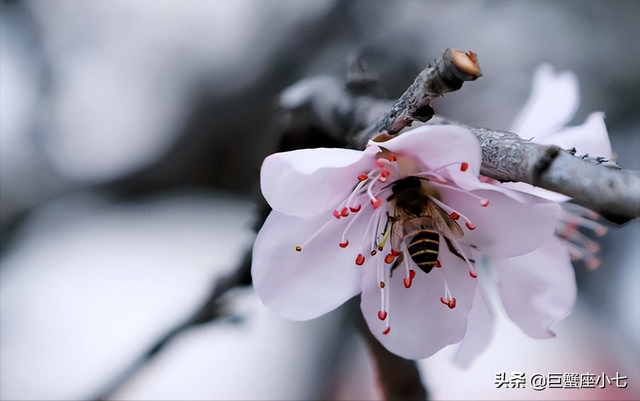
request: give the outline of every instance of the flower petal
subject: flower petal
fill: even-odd
[[[565,202],[571,199],[571,197],[555,192],[547,190],[543,188],[534,186],[523,182],[506,182],[499,185],[505,188],[513,191],[517,191],[533,195],[547,199],[551,201],[558,202]]]
[[[376,338],[390,351],[402,357],[410,359],[419,359],[429,357],[447,345],[459,342],[466,332],[467,316],[471,308],[477,280],[469,277],[467,265],[445,249],[439,256],[443,267],[426,274],[416,268],[416,274],[412,286],[408,289],[404,287],[402,269],[398,267],[386,286],[390,292],[388,319],[390,319],[391,331],[386,335],[382,334],[385,328],[385,322],[380,320],[377,315],[381,305],[380,291],[374,266],[367,266],[363,279],[363,291],[361,301],[361,308],[370,329]],[[450,309],[439,301],[444,294],[443,276],[445,277],[452,294],[456,299],[455,309]]]
[[[369,142],[396,153],[413,155],[423,166],[430,170],[435,170],[448,165],[468,162],[470,173],[474,172],[476,176],[479,172],[481,160],[481,153],[479,143],[475,135],[466,128],[453,125],[424,125],[406,132],[386,142],[381,143]]]
[[[472,363],[488,346],[492,338],[494,325],[494,317],[489,300],[483,285],[478,285],[475,295],[472,308],[469,314],[469,318],[465,337],[459,345],[453,361],[461,367],[465,368],[469,367]]]
[[[569,315],[575,303],[577,292],[574,270],[569,257],[568,251],[558,239],[554,238],[538,250],[525,255],[509,259],[496,260],[492,261],[498,273],[500,295],[507,315],[528,335],[534,338],[547,338],[556,336],[551,329],[554,324]]]
[[[292,216],[305,217],[316,216],[321,213],[332,209],[349,195],[353,187],[358,181],[357,176],[372,167],[373,158],[361,151],[342,149],[317,148],[315,149],[304,149],[273,154],[266,158],[261,169],[261,190],[266,200],[273,209]]]
[[[368,221],[367,211],[363,210],[349,231],[355,235],[349,237],[350,245],[346,248],[339,247],[340,237],[349,219],[356,217],[355,215],[338,220],[332,217],[321,216],[313,219],[305,219],[284,215],[274,210],[266,220],[255,241],[252,258],[252,274],[254,287],[263,303],[284,317],[294,320],[305,320],[314,318],[329,312],[360,292],[362,269],[353,263],[362,247],[362,233]],[[299,253],[294,249],[328,221],[328,225],[308,244]]]
[[[476,229],[472,230],[465,230],[465,236],[460,242],[478,247],[484,253],[490,256],[501,257],[510,257],[525,254],[539,247],[550,239],[553,234],[561,209],[557,203],[524,194],[517,194],[521,197],[528,196],[532,199],[524,203],[496,190],[476,190],[469,193],[447,187],[438,187],[443,202],[471,220]],[[482,207],[479,199],[488,199],[490,204],[486,207]]]
[[[553,67],[547,64],[542,64],[536,71],[534,77],[532,91],[527,102],[516,118],[509,131],[513,132],[525,139],[532,139],[539,144],[546,136],[562,129],[572,118],[579,105],[579,84],[576,76],[570,72],[556,72]]]
[[[592,112],[583,125],[574,127],[569,127],[540,139],[536,143],[547,144],[554,144],[559,146],[564,149],[570,149],[575,147],[578,155],[588,154],[594,157],[600,156],[608,159],[612,159],[612,149],[607,130],[604,121],[604,113],[600,112]]]

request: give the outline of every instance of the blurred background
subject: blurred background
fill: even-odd
[[[357,1],[336,0],[134,1],[1,1],[0,8],[0,400],[90,400],[160,336],[185,318],[207,298],[212,282],[236,267],[253,241],[259,167],[264,157],[277,149],[279,138],[274,126],[274,104],[279,92],[302,78],[319,74],[345,78],[348,57],[358,53],[378,79],[389,98],[397,98],[423,69],[449,46],[477,52],[484,77],[433,103],[436,112],[470,125],[507,129],[529,94],[533,71],[543,62],[578,74],[583,99],[572,125],[580,125],[591,111],[603,111],[619,166],[640,171],[640,1]],[[640,389],[639,222],[611,230],[601,241],[601,265],[595,272],[576,265],[580,293],[575,313],[558,326],[556,340],[531,340],[505,318],[499,318],[491,347],[466,371],[453,365],[449,347],[419,365],[433,399],[637,399]],[[112,396],[117,399],[380,399],[371,358],[360,336],[344,330],[340,311],[309,322],[286,322],[265,309],[250,288],[231,292],[225,318],[190,330],[174,340]],[[588,373],[627,376],[628,388],[567,390],[495,389],[495,373]]]

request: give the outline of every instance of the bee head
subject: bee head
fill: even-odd
[[[410,176],[405,178],[404,178],[395,182],[392,188],[392,191],[394,195],[399,193],[407,189],[421,187],[421,180],[417,177]]]

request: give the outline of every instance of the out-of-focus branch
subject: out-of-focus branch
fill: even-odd
[[[359,324],[365,340],[376,364],[379,383],[385,400],[428,400],[428,393],[421,379],[419,370],[415,361],[405,359],[394,354],[387,350],[374,336],[369,329],[363,317],[359,313]]]

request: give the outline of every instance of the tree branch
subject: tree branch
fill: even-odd
[[[640,216],[640,172],[624,170],[602,158],[579,157],[554,145],[539,145],[523,139],[513,133],[482,128],[468,127],[480,140],[483,155],[481,174],[502,181],[519,181],[560,193],[572,197],[574,201],[596,212],[611,221],[620,224]],[[428,124],[463,124],[437,116]]]
[[[579,157],[556,146],[536,144],[521,138],[513,133],[482,128],[469,127],[480,140],[482,151],[481,174],[500,181],[519,181],[563,194],[615,223],[622,224],[640,216],[640,172],[621,169],[599,157]],[[369,139],[382,136],[389,138],[400,134],[415,121],[431,124],[463,124],[434,115],[431,105],[432,99],[460,88],[465,81],[473,80],[481,76],[475,53],[448,49],[437,64],[421,72],[413,83],[396,102],[352,93],[336,80],[312,87],[308,84],[312,79],[307,80],[293,86],[299,92],[307,89],[307,110],[314,110],[315,125],[323,127],[337,137],[341,132],[350,147],[363,149]],[[295,115],[297,111],[281,100],[281,108]],[[323,93],[331,92],[331,97]],[[332,120],[321,116],[331,116]],[[328,87],[335,88],[329,92]]]

